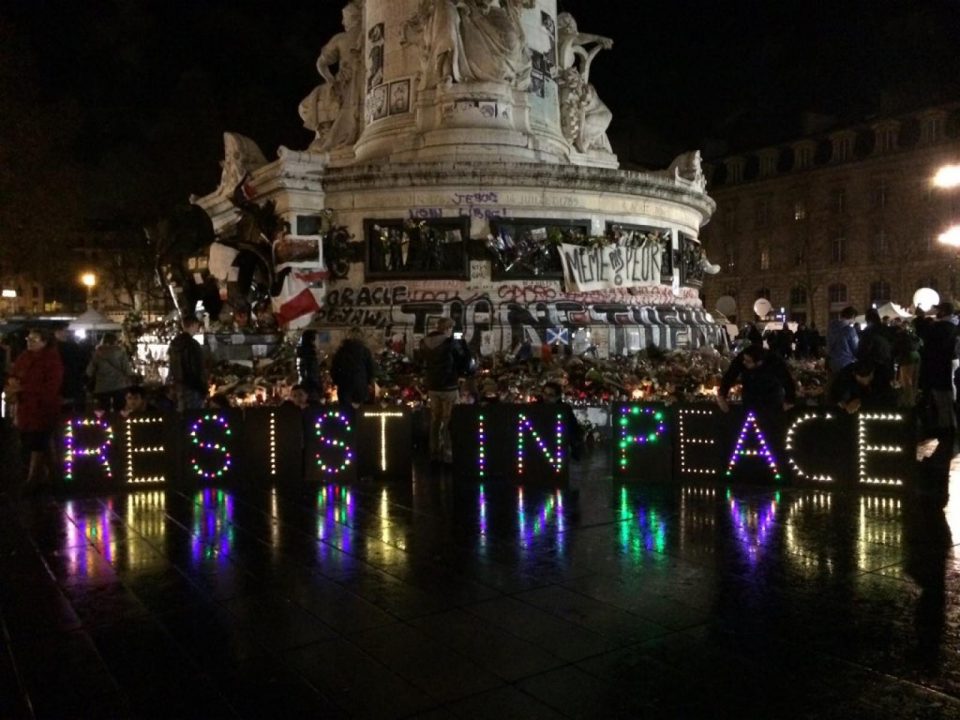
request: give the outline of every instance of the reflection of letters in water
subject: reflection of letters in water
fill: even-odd
[[[660,243],[648,242],[638,246],[617,245],[613,244],[601,247],[591,247],[563,244],[561,256],[565,277],[570,285],[567,290],[583,292],[624,287],[635,287],[660,284],[662,255]]]

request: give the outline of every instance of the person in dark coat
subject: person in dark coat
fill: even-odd
[[[318,347],[318,334],[316,330],[305,330],[302,335],[296,352],[299,383],[311,397],[321,395],[322,386],[320,376],[320,371]]]
[[[956,429],[956,420],[953,405],[953,362],[957,357],[958,330],[955,321],[955,312],[952,303],[944,302],[934,307],[936,318],[918,317],[916,323],[917,333],[922,343],[920,350],[920,363],[918,383],[922,396],[921,400],[923,420],[929,431],[940,429]]]
[[[735,358],[721,380],[717,398],[718,405],[723,412],[730,410],[727,400],[730,389],[739,382],[742,387],[741,395],[743,404],[748,408],[772,412],[789,409],[796,403],[796,390],[795,383],[785,362],[777,353],[764,349],[757,345],[750,345]]]
[[[458,379],[468,372],[471,359],[470,351],[462,339],[453,338],[453,320],[441,317],[436,329],[423,338],[420,345],[420,357],[423,367],[424,381],[429,394],[430,424],[429,447],[432,462],[452,463],[452,443],[449,429],[451,416],[458,397]]]
[[[203,348],[193,336],[201,332],[201,322],[195,315],[189,314],[182,318],[182,330],[171,342],[168,351],[170,367],[170,375],[177,390],[178,406],[179,411],[203,408],[209,390]]]
[[[838,405],[850,414],[863,410],[880,409],[892,409],[897,403],[896,393],[890,384],[870,361],[860,360],[844,368],[836,377],[830,389],[830,399],[832,403]]]
[[[857,359],[873,363],[877,382],[891,385],[894,377],[893,342],[892,330],[883,324],[879,314],[875,308],[871,308],[865,315],[866,326],[860,336],[857,351]]]
[[[63,322],[57,325],[54,330],[55,345],[60,354],[64,372],[61,394],[64,411],[68,413],[83,413],[86,403],[86,370],[89,359],[82,348],[70,334],[67,323]]]
[[[63,377],[63,365],[58,351],[37,328],[27,333],[27,350],[22,353],[13,364],[6,385],[7,396],[15,399],[15,425],[20,433],[23,450],[29,453],[29,462],[26,487],[40,484],[52,467],[51,448],[51,438],[60,413],[60,393]]]
[[[372,398],[374,385],[377,375],[377,368],[372,353],[363,341],[363,330],[359,327],[353,327],[348,332],[347,336],[341,343],[331,360],[331,377],[336,386],[339,402],[344,405],[349,405],[355,408]]]

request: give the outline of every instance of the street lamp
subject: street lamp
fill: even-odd
[[[932,182],[935,187],[946,189],[952,189],[960,186],[960,165],[955,164],[953,165],[945,165],[940,167],[934,176]]]
[[[91,272],[85,272],[80,277],[80,283],[86,287],[86,301],[87,309],[90,309],[91,305],[91,294],[93,289],[97,283],[97,278],[95,274]]]
[[[942,233],[938,237],[938,242],[956,249],[960,249],[960,225],[954,225]]]

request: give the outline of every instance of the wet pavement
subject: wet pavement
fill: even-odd
[[[628,485],[611,482],[605,457],[595,456],[574,472],[578,492],[457,483],[443,473],[417,467],[412,483],[332,485],[298,493],[218,488],[189,493],[167,490],[70,499],[45,497],[0,505],[0,717],[287,717],[558,718],[565,717],[960,718],[960,552],[960,502],[941,509],[894,497],[831,493],[810,489]]]

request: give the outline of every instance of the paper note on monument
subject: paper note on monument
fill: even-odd
[[[658,243],[645,243],[637,246],[614,244],[596,247],[562,244],[560,253],[567,290],[577,292],[658,285],[661,281],[662,246]]]

